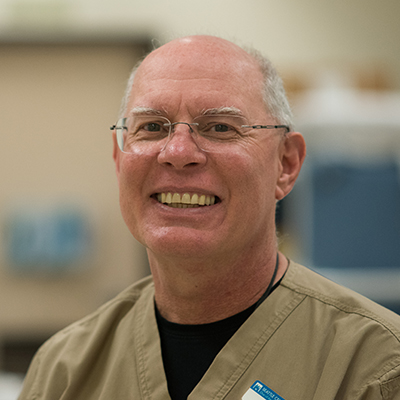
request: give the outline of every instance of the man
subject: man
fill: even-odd
[[[305,156],[305,145],[302,135],[292,131],[290,114],[280,81],[270,64],[254,52],[247,52],[231,43],[215,37],[195,36],[172,41],[149,54],[131,77],[120,119],[114,128],[114,155],[123,217],[132,234],[147,248],[152,275],[129,288],[91,315],[58,333],[41,348],[31,366],[20,399],[72,400],[149,399],[283,399],[287,400],[374,399],[400,399],[400,318],[366,299],[323,278],[287,259],[278,252],[274,220],[276,203],[291,191]]]

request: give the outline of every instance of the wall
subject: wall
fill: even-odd
[[[103,0],[100,5],[96,0],[0,0],[0,34],[4,37],[10,34],[20,36],[27,32],[46,33],[79,31],[88,34],[96,32],[106,36],[147,34],[163,41],[178,35],[201,33],[215,34],[254,46],[270,56],[281,68],[313,72],[322,65],[338,68],[353,67],[368,70],[383,69],[397,88],[400,88],[400,27],[398,23],[400,4],[398,0],[338,0],[333,2],[314,0],[205,0],[201,1],[189,0],[145,0]]]
[[[90,312],[131,283],[148,273],[143,249],[131,236],[121,218],[118,201],[118,191],[112,158],[112,144],[110,127],[116,120],[120,101],[130,69],[143,52],[143,44],[133,43],[89,43],[39,44],[0,44],[0,116],[1,124],[0,169],[0,286],[0,338],[42,338]],[[88,255],[77,261],[74,270],[64,272],[39,271],[34,268],[18,271],[8,256],[6,244],[10,231],[6,229],[10,216],[27,212],[34,215],[73,207],[83,213],[87,222],[89,233]]]

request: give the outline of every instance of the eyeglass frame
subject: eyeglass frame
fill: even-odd
[[[265,125],[257,124],[255,125],[243,125],[239,126],[242,128],[259,129],[279,129],[283,128],[287,130],[286,131],[285,133],[289,133],[291,128],[287,125]],[[185,124],[189,126],[194,125],[199,125],[196,123],[179,122],[181,121],[177,122],[171,123],[166,123],[162,125],[166,127],[171,127],[178,124]],[[110,127],[110,130],[115,130],[118,126],[115,124]],[[121,128],[128,128],[125,126],[121,126]],[[125,118],[120,118],[123,119],[127,119]]]
[[[256,124],[252,125],[241,125],[240,128],[257,129],[286,129],[285,134],[290,132],[291,130],[289,126],[287,125],[273,125],[269,124],[265,125],[259,124]],[[170,133],[172,132],[172,128],[176,125],[181,124],[187,125],[190,129],[192,133],[193,132],[192,125],[198,126],[200,124],[196,123],[192,122],[192,123],[180,121],[175,122],[171,123],[165,116],[164,119],[168,121],[168,123],[164,123],[163,126],[170,129]],[[115,131],[118,126],[119,125],[115,124],[110,127],[110,130]],[[125,118],[120,118],[117,122],[117,123],[121,120],[125,120],[124,122],[126,121],[127,117],[123,117]],[[120,128],[124,129],[128,129],[128,127],[124,125],[119,127]],[[123,152],[123,150],[122,150],[119,145],[120,150]]]

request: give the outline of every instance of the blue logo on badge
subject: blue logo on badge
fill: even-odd
[[[255,381],[251,387],[252,390],[258,394],[263,398],[267,400],[284,400],[283,398],[276,393],[261,382],[257,380],[258,381]]]

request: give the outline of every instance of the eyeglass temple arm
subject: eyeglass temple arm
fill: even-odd
[[[290,132],[290,130],[289,126],[285,125],[242,125],[242,128],[262,129],[276,129],[283,128],[287,130],[287,132]]]
[[[110,128],[110,130],[114,130],[119,126],[115,125],[112,125]],[[127,129],[127,127],[125,126],[121,126],[118,128],[122,128]]]

